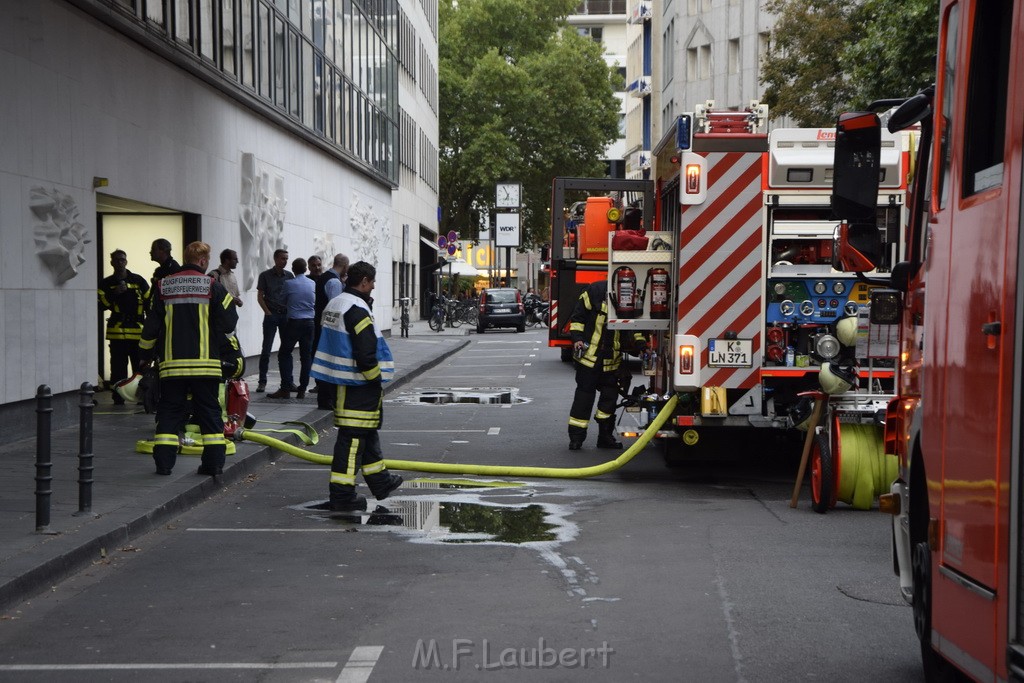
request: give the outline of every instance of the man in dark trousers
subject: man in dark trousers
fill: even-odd
[[[287,321],[287,309],[284,298],[284,282],[293,278],[293,274],[285,269],[288,262],[288,250],[278,249],[273,254],[274,266],[260,273],[257,283],[257,300],[264,314],[262,329],[263,336],[261,354],[259,360],[259,372],[257,392],[265,391],[268,376],[270,357],[275,335],[279,335],[283,342],[285,325]]]
[[[355,476],[361,471],[368,487],[377,500],[383,500],[403,482],[401,477],[387,471],[383,460],[378,431],[382,426],[383,385],[394,377],[394,363],[389,347],[373,321],[371,293],[375,285],[375,267],[361,260],[350,267],[345,292],[330,301],[324,311],[320,341],[313,365],[313,376],[335,386],[336,396],[334,423],[338,430],[331,470],[329,489],[329,507],[335,511],[366,510],[366,498],[355,493]]]
[[[349,258],[340,253],[335,255],[331,268],[322,273],[316,282],[315,293],[313,350],[315,351],[318,345],[322,327],[321,319],[328,302],[343,291],[349,266]],[[335,392],[333,386],[317,378],[315,390],[319,409],[334,411],[335,405]]]
[[[599,398],[594,419],[599,428],[597,448],[621,449],[623,444],[615,439],[614,429],[615,407],[617,395],[616,373],[622,361],[621,332],[607,328],[608,312],[607,281],[601,280],[588,286],[577,300],[570,322],[570,336],[573,342],[576,371],[576,389],[568,420],[569,450],[580,450],[585,439],[595,398]],[[632,334],[632,349],[639,351],[645,346],[645,338],[639,331]]]
[[[216,476],[222,472],[226,451],[223,420],[218,398],[222,375],[220,348],[226,334],[233,332],[238,318],[237,307],[232,304],[232,297],[220,283],[205,274],[210,258],[210,245],[194,241],[186,247],[184,257],[186,263],[178,272],[165,276],[158,282],[152,312],[143,329],[139,347],[144,365],[148,365],[159,351],[160,399],[157,410],[157,423],[153,454],[157,475],[170,475],[175,464],[179,441],[178,430],[187,417],[191,395],[192,415],[200,428],[204,447],[198,474]]]
[[[111,314],[107,322],[105,338],[109,341],[110,357],[110,372],[109,381],[111,386],[128,377],[129,361],[133,373],[140,370],[139,343],[144,321],[149,289],[149,284],[144,277],[128,271],[126,251],[116,249],[110,255],[113,274],[103,279],[99,286],[98,297],[101,310],[110,310]],[[116,405],[123,405],[125,400],[115,391],[112,398]]]

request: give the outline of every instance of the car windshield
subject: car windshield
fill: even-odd
[[[491,303],[501,304],[516,303],[516,294],[515,290],[492,290],[487,292],[487,300]]]

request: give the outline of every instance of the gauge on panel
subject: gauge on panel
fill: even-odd
[[[827,288],[826,283],[821,281],[814,282],[813,289],[814,293],[819,295],[825,293]]]
[[[786,287],[785,283],[780,282],[776,282],[773,287],[775,294],[781,296],[786,293]]]
[[[833,282],[832,289],[833,293],[837,295],[842,295],[846,290],[846,286],[844,282],[840,281]]]

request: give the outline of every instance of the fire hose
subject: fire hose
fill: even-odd
[[[431,473],[521,477],[556,478],[571,479],[593,477],[617,470],[634,458],[647,444],[671,415],[678,399],[674,394],[634,443],[617,458],[601,464],[575,468],[520,466],[480,465],[385,459],[384,463],[387,468],[395,470],[407,470]],[[239,428],[234,433],[234,440],[246,440],[272,447],[315,464],[330,465],[333,459],[331,455],[318,454],[293,445],[286,442],[249,429]]]

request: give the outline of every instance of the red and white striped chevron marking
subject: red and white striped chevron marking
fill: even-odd
[[[707,201],[700,205],[683,206],[679,250],[679,271],[677,279],[677,333],[697,335],[702,341],[701,367],[704,384],[729,388],[750,388],[758,384],[762,353],[763,306],[761,301],[763,272],[762,187],[762,153],[706,153],[708,176]],[[722,338],[727,331],[734,331],[739,339],[753,339],[753,364],[751,368],[707,368],[709,338]]]

